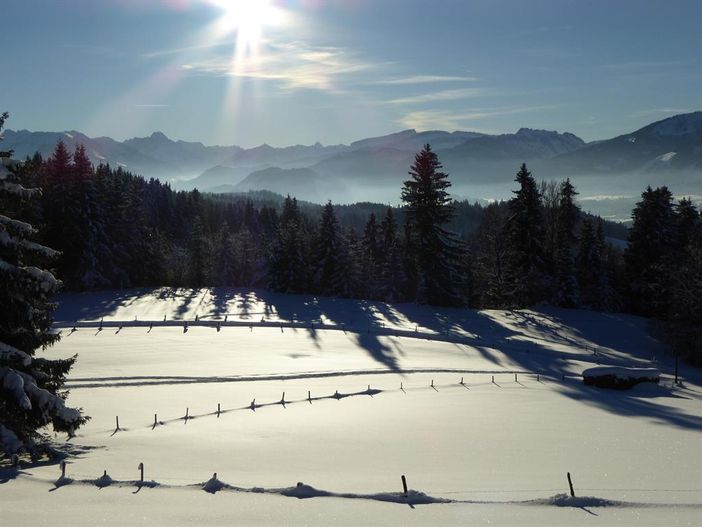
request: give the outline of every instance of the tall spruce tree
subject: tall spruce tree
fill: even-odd
[[[507,220],[506,233],[508,244],[506,280],[507,284],[507,296],[511,305],[515,307],[526,307],[547,299],[551,284],[547,277],[547,266],[544,255],[544,236],[540,197],[535,181],[524,163],[514,179],[519,185],[519,189],[514,192],[515,196],[508,202],[509,216]]]
[[[329,200],[323,209],[318,229],[314,252],[314,263],[316,268],[315,279],[316,289],[319,293],[332,296],[339,293],[340,286],[338,282],[342,268],[341,263],[342,251],[346,250],[332,203]]]
[[[668,285],[670,263],[667,256],[674,244],[676,219],[672,195],[666,186],[654,189],[649,186],[642,194],[642,200],[637,203],[632,213],[633,224],[630,230],[628,245],[624,255],[628,285],[628,298],[632,311],[642,315],[666,318],[670,307],[670,289]]]
[[[358,263],[363,271],[365,286],[362,291],[364,298],[377,299],[381,299],[381,290],[380,283],[382,271],[382,252],[380,236],[380,229],[377,223],[375,214],[371,213],[364,228],[363,236],[360,241],[360,246],[352,251],[356,252]]]
[[[345,234],[339,248],[339,252],[338,265],[334,282],[336,289],[334,294],[343,298],[369,298],[367,286],[367,275],[361,267],[364,249],[361,242],[353,229],[349,229]]]
[[[575,196],[578,194],[568,178],[560,184],[557,214],[555,268],[555,304],[565,307],[576,307],[579,303],[579,297],[577,275],[575,265],[578,239],[576,233],[576,228],[580,212],[579,208],[575,202]]]
[[[225,220],[217,237],[215,252],[215,269],[212,271],[215,279],[215,285],[228,286],[239,285],[237,282],[237,257],[234,245],[234,241],[229,226]]]
[[[207,281],[209,272],[209,252],[208,241],[201,216],[196,216],[193,221],[190,234],[189,247],[189,285],[192,287],[201,287],[205,285]]]
[[[505,238],[505,208],[503,203],[492,203],[485,208],[478,233],[478,250],[475,262],[475,272],[477,293],[482,307],[497,308],[505,307],[508,303],[507,298],[506,268],[507,252],[508,247]]]
[[[51,360],[34,356],[38,348],[46,348],[58,340],[58,335],[51,331],[53,305],[51,299],[61,285],[52,273],[37,266],[57,256],[56,252],[31,240],[37,233],[31,225],[10,216],[20,208],[23,201],[38,197],[40,190],[23,187],[22,167],[10,160],[11,152],[0,152],[0,284],[0,351],[0,451],[7,456],[27,452],[34,456],[53,452],[46,439],[41,433],[42,428],[51,424],[55,432],[65,432],[70,435],[88,419],[79,410],[67,407],[65,403],[67,392],[62,390],[66,376],[76,359]],[[0,131],[7,117],[7,113],[0,115]]]
[[[581,300],[583,305],[592,308],[596,308],[599,304],[602,292],[601,281],[604,270],[602,263],[601,247],[596,235],[595,226],[590,218],[585,218],[582,224],[577,260],[577,275]]]
[[[405,299],[403,292],[407,279],[404,272],[403,258],[404,250],[398,232],[398,227],[392,207],[388,207],[380,226],[381,244],[380,298],[388,302],[397,302]]]
[[[668,331],[674,351],[697,365],[702,365],[702,218],[696,206],[688,199],[682,199],[676,205],[675,235],[667,267],[669,275],[668,283],[671,289],[671,296]]]
[[[308,261],[308,246],[306,233],[303,227],[303,220],[296,200],[288,195],[285,199],[270,253],[268,268],[268,279],[270,287],[276,291],[286,293],[298,293],[309,292],[310,276]]]
[[[417,280],[416,302],[424,304],[451,306],[465,305],[464,288],[466,277],[464,261],[465,248],[453,233],[446,229],[446,225],[452,220],[454,213],[450,197],[447,190],[451,185],[437,156],[428,144],[416,156],[409,172],[410,179],[404,182],[401,197],[405,205],[406,221],[412,254],[416,264]]]

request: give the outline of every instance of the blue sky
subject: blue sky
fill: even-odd
[[[2,15],[0,39],[0,108],[11,112],[8,128],[38,130],[80,130],[92,136],[108,135],[118,139],[147,135],[158,129],[176,139],[203,141],[207,144],[274,145],[340,143],[408,128],[512,132],[522,126],[570,131],[588,140],[612,137],[673,114],[702,109],[702,2],[695,0],[20,0],[0,0]]]

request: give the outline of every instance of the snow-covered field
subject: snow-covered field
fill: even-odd
[[[77,452],[66,468],[67,481],[54,485],[61,472],[57,465],[24,468],[18,473],[0,472],[1,525],[436,525],[702,525],[702,390],[699,373],[684,369],[684,384],[672,388],[671,364],[641,318],[550,308],[520,312],[456,310],[224,290],[166,290],[74,295],[63,298],[56,317],[64,339],[45,353],[53,358],[80,354],[69,380],[71,405],[81,406],[92,419],[71,442]],[[661,384],[642,384],[629,391],[610,391],[584,386],[579,373],[596,364],[661,369]],[[568,498],[567,472],[571,472],[577,499]],[[147,485],[139,488],[139,463],[143,463]],[[400,476],[406,475],[410,493],[404,498]],[[94,482],[106,471],[110,478]]]

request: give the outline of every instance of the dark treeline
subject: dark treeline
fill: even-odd
[[[68,290],[166,285],[267,287],[283,293],[306,293],[397,302],[410,301],[436,305],[518,309],[545,301],[560,306],[635,313],[662,320],[676,351],[700,362],[702,355],[702,225],[699,212],[689,199],[675,202],[668,188],[646,189],[633,212],[631,229],[582,213],[577,203],[577,192],[570,181],[538,183],[524,164],[517,174],[512,199],[485,205],[450,200],[448,177],[429,145],[417,155],[401,191],[403,206],[395,208],[369,203],[341,206],[309,204],[263,192],[244,196],[177,192],[155,179],[147,181],[120,168],[101,165],[94,169],[81,146],[72,154],[60,142],[49,159],[28,159],[22,171],[31,184],[45,189],[41,201],[22,214],[41,228],[43,241],[61,251],[56,270]],[[623,250],[608,242],[608,237],[623,238],[628,234],[628,246]]]

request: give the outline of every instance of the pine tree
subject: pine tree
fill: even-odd
[[[454,306],[464,305],[466,301],[463,295],[463,288],[466,278],[466,270],[463,264],[465,249],[453,233],[449,232],[445,227],[451,220],[454,214],[447,188],[451,187],[447,174],[441,171],[442,165],[428,143],[424,149],[415,155],[415,160],[409,171],[410,179],[404,182],[401,196],[406,208],[406,222],[412,254],[416,264],[417,278],[416,301],[424,304]]]
[[[216,285],[227,286],[239,285],[237,282],[237,256],[235,251],[234,242],[229,226],[226,221],[222,225],[216,243],[216,250],[214,275],[216,278]]]
[[[702,297],[702,218],[696,206],[688,199],[681,199],[676,206],[675,234],[667,265],[669,274],[670,296],[670,311],[668,315],[668,330],[674,351],[695,364],[702,365]]]
[[[507,297],[506,270],[507,248],[505,237],[505,217],[503,203],[492,203],[485,208],[478,234],[478,252],[475,264],[476,285],[480,299],[481,307],[496,308],[504,307],[508,304]]]
[[[575,231],[580,212],[580,208],[576,205],[574,197],[578,194],[568,178],[560,185],[559,200],[557,211],[557,233],[556,237],[557,245],[555,260],[556,289],[554,301],[557,305],[565,307],[576,307],[579,303],[579,296],[575,265],[576,246],[578,241]]]
[[[192,287],[201,287],[205,285],[208,278],[208,252],[208,243],[203,223],[200,216],[195,216],[191,229],[189,245],[189,285]]]
[[[261,259],[261,254],[255,239],[248,227],[246,225],[235,235],[234,240],[236,251],[236,282],[238,286],[249,287],[256,285],[260,278],[259,271],[263,266]]]
[[[338,253],[338,263],[333,281],[335,285],[335,295],[344,298],[357,298],[361,297],[366,298],[363,294],[369,291],[363,287],[364,278],[368,277],[361,267],[362,256],[364,249],[354,230],[350,229],[343,237],[339,246]]]
[[[371,213],[364,228],[363,236],[360,242],[360,247],[356,250],[358,262],[363,271],[365,277],[364,298],[380,299],[381,289],[380,284],[382,269],[382,253],[380,237],[380,230],[378,226],[375,214]]]
[[[676,220],[672,195],[666,186],[654,190],[648,187],[632,213],[633,222],[629,236],[629,242],[624,256],[629,290],[628,295],[631,308],[637,314],[666,318],[670,305],[669,287],[667,283],[670,276],[669,261],[666,257],[673,245]]]
[[[540,198],[535,181],[524,163],[515,177],[520,189],[514,192],[515,196],[508,202],[509,212],[506,229],[506,236],[508,243],[506,274],[507,289],[506,293],[511,305],[515,307],[526,307],[547,299],[551,284],[547,278],[547,267],[544,257],[544,237]]]
[[[331,200],[324,206],[319,225],[314,254],[314,260],[316,268],[315,282],[317,291],[325,295],[336,295],[339,291],[339,286],[337,282],[341,265],[340,260],[343,242],[335,212]]]
[[[76,236],[75,243],[77,266],[75,270],[75,279],[77,287],[81,289],[95,289],[109,287],[109,281],[107,268],[112,260],[111,250],[107,241],[104,223],[104,217],[96,185],[95,172],[83,145],[78,145],[73,155],[74,188],[72,192],[74,204],[75,217],[71,228],[75,229]]]
[[[60,283],[51,272],[37,267],[41,262],[57,256],[57,252],[30,240],[37,233],[30,224],[6,216],[20,207],[21,202],[38,196],[38,189],[24,188],[20,175],[23,168],[10,160],[11,152],[0,152],[0,261],[0,306],[0,414],[0,450],[7,456],[27,451],[33,456],[53,452],[40,432],[41,428],[52,424],[54,431],[71,434],[87,420],[79,410],[67,407],[64,402],[68,392],[62,391],[66,376],[76,359],[51,360],[34,357],[37,348],[46,348],[58,340],[58,335],[51,331],[53,305],[50,300],[60,287]],[[0,119],[0,131],[4,124],[7,114],[1,114]]]
[[[404,300],[403,289],[406,279],[404,272],[403,259],[404,251],[397,230],[397,225],[392,207],[388,207],[380,226],[380,239],[381,253],[379,286],[380,290],[379,298],[388,302],[396,302]]]
[[[280,217],[270,253],[268,268],[268,279],[270,287],[275,291],[286,293],[298,293],[309,292],[309,266],[307,262],[307,253],[306,234],[303,229],[302,218],[296,200],[288,195],[284,202],[283,209]]]

